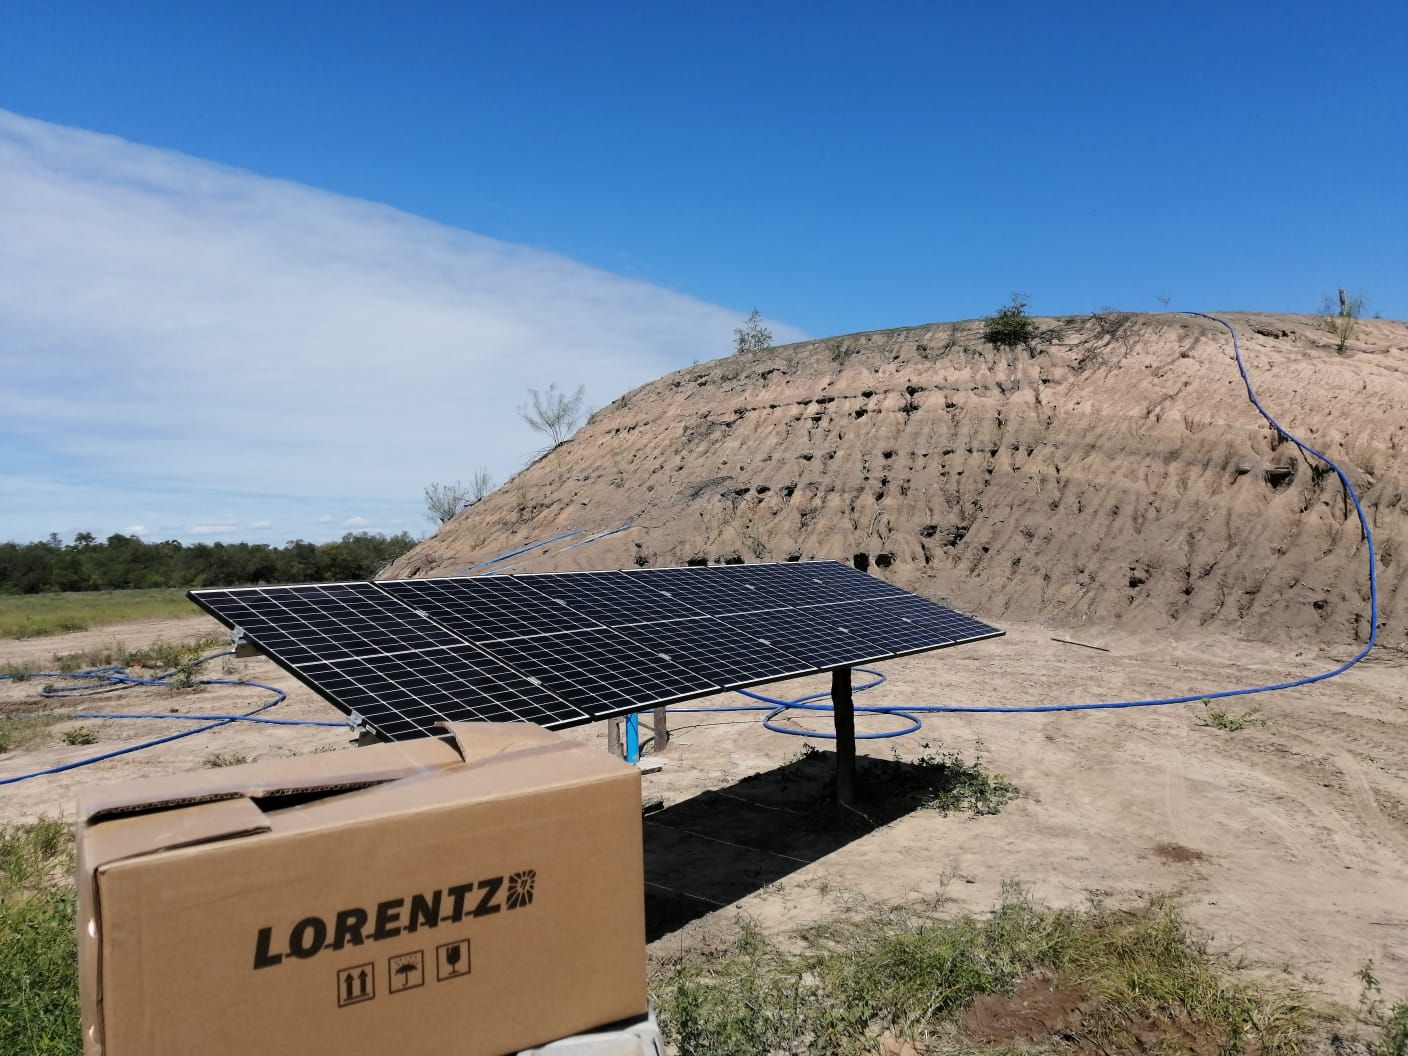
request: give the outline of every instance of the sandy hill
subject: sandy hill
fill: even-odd
[[[1246,399],[1225,330],[1186,315],[1102,315],[1038,320],[1042,335],[1029,349],[995,349],[982,341],[980,321],[938,324],[810,341],[690,367],[640,387],[596,413],[577,435],[450,523],[387,570],[390,576],[452,575],[483,559],[569,529],[636,528],[571,551],[562,543],[525,558],[518,571],[815,558],[861,559],[881,576],[987,617],[1152,629],[1200,627],[1248,636],[1362,640],[1367,633],[1364,547],[1359,526],[1334,477],[1306,461],[1259,418]],[[1341,462],[1364,497],[1377,541],[1384,643],[1404,647],[1408,622],[1404,569],[1408,562],[1408,324],[1369,319],[1342,355],[1312,316],[1231,314],[1260,397],[1286,427]]]

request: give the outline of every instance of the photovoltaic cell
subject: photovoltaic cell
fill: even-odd
[[[731,688],[811,673],[817,668],[743,630],[729,627],[715,617],[700,617],[692,619],[624,627],[620,633],[649,650],[725,688]]]
[[[601,629],[493,642],[483,647],[487,652],[596,719],[662,705],[720,690],[720,685],[664,658],[612,630]]]
[[[479,577],[392,581],[380,582],[378,586],[414,610],[421,612],[469,641],[479,643],[598,627],[598,623],[560,601],[546,596],[517,577]]]
[[[949,644],[962,644],[1001,636],[1003,632],[977,620],[914,595],[905,594],[899,597],[861,603],[852,609],[858,628],[868,625],[897,625],[901,622],[924,628],[947,639]]]
[[[702,616],[701,611],[619,572],[595,572],[519,575],[516,579],[605,626],[614,627]]]
[[[702,567],[627,570],[621,574],[634,581],[705,613],[713,615],[786,609],[789,602],[755,584],[716,568]],[[727,566],[728,570],[746,566]]]
[[[885,659],[891,656],[891,651],[864,638],[847,627],[842,616],[818,616],[814,610],[784,610],[775,612],[734,614],[719,617],[720,622],[803,659],[821,669],[826,669]]]
[[[434,735],[440,721],[526,721],[549,728],[572,726],[590,720],[588,715],[474,647],[465,645],[410,654],[356,657],[310,666],[296,672],[309,685],[350,712],[355,710],[378,734],[393,740]]]
[[[415,651],[464,643],[458,636],[395,601],[370,583],[337,584],[191,591],[190,596],[197,604],[229,625],[241,627],[255,644],[268,654],[295,666],[362,656]]]
[[[869,600],[890,597],[908,597],[913,595],[883,580],[837,562],[819,561],[791,563],[759,567],[770,567],[782,570],[788,575],[804,580],[813,586],[822,588],[829,597],[829,602],[798,602],[799,605],[842,602],[849,600]]]

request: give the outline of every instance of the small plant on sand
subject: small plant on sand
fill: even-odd
[[[1378,1035],[1367,1042],[1366,1056],[1408,1056],[1408,1000],[1389,1007],[1384,1000],[1382,986],[1374,970],[1374,964],[1370,959],[1354,973],[1361,983],[1361,991],[1358,1015],[1359,1022],[1368,1027]]]
[[[761,352],[771,346],[774,335],[762,324],[762,317],[755,307],[742,325],[734,331],[735,354],[740,354]]]
[[[983,332],[984,340],[995,347],[1006,348],[1025,346],[1035,338],[1037,329],[1035,321],[1025,313],[1028,303],[1024,295],[1014,292],[1011,296],[1011,302],[984,319]]]
[[[1257,705],[1241,713],[1234,713],[1217,705],[1208,700],[1204,700],[1205,714],[1199,725],[1232,733],[1239,732],[1245,728],[1267,725],[1268,719],[1262,712],[1261,706]]]
[[[238,753],[215,753],[208,756],[202,761],[202,765],[207,768],[219,768],[242,765],[251,762],[251,757]]]
[[[97,742],[98,738],[94,730],[86,726],[80,726],[67,729],[62,735],[62,739],[66,744],[75,746],[84,745],[91,745]]]
[[[1327,295],[1322,299],[1321,316],[1322,324],[1336,339],[1338,352],[1345,352],[1348,342],[1354,338],[1359,328],[1359,321],[1365,306],[1365,297],[1361,294],[1348,294],[1342,287],[1338,292],[1338,302]]]

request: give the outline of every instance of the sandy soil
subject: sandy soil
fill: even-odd
[[[1269,722],[1233,734],[1201,725],[1201,706],[1027,716],[932,716],[921,735],[862,743],[863,753],[912,759],[939,746],[982,757],[1025,793],[995,816],[971,817],[913,811],[875,829],[838,836],[803,831],[787,803],[815,794],[816,768],[804,774],[795,761],[806,740],[764,733],[754,719],[732,715],[675,715],[663,771],[646,776],[647,792],[663,796],[668,809],[647,819],[647,875],[654,950],[666,950],[747,913],[770,929],[784,929],[864,903],[892,902],[945,893],[956,908],[986,908],[1009,878],[1054,904],[1080,904],[1093,895],[1121,905],[1155,892],[1174,892],[1216,944],[1336,999],[1352,1002],[1359,988],[1351,973],[1371,957],[1390,995],[1408,996],[1408,653],[1388,647],[1339,680],[1260,698]],[[1272,681],[1324,669],[1345,652],[1254,645],[1225,638],[1182,638],[1008,624],[1006,639],[885,664],[889,681],[859,702],[1016,704],[1113,699]],[[92,784],[195,768],[214,751],[264,758],[343,746],[347,735],[334,729],[241,726],[191,738],[89,768],[0,788],[0,821],[71,813],[76,791]],[[183,728],[176,721],[87,722],[103,739],[92,747],[65,746],[56,725],[47,744],[27,753],[0,755],[0,778]],[[215,624],[197,617],[0,646],[3,661],[74,651],[115,636],[135,645],[143,634],[201,637]],[[196,692],[141,690],[92,701],[95,710],[172,709],[188,713],[246,707],[263,698],[256,689],[210,689]],[[291,690],[279,717],[337,720],[338,713],[263,658],[228,662],[228,671]],[[11,713],[39,706],[34,683],[0,685],[0,708]],[[1107,647],[1107,654],[1054,642],[1053,634]],[[861,717],[861,728],[880,728],[886,720]],[[599,728],[572,735],[600,739]]]

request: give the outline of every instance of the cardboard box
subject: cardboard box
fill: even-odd
[[[454,724],[451,743],[432,738],[172,776],[96,789],[80,802],[78,863],[80,970],[85,1052],[90,1056],[319,1056],[499,1055],[646,1013],[640,774],[608,753],[525,724]]]

